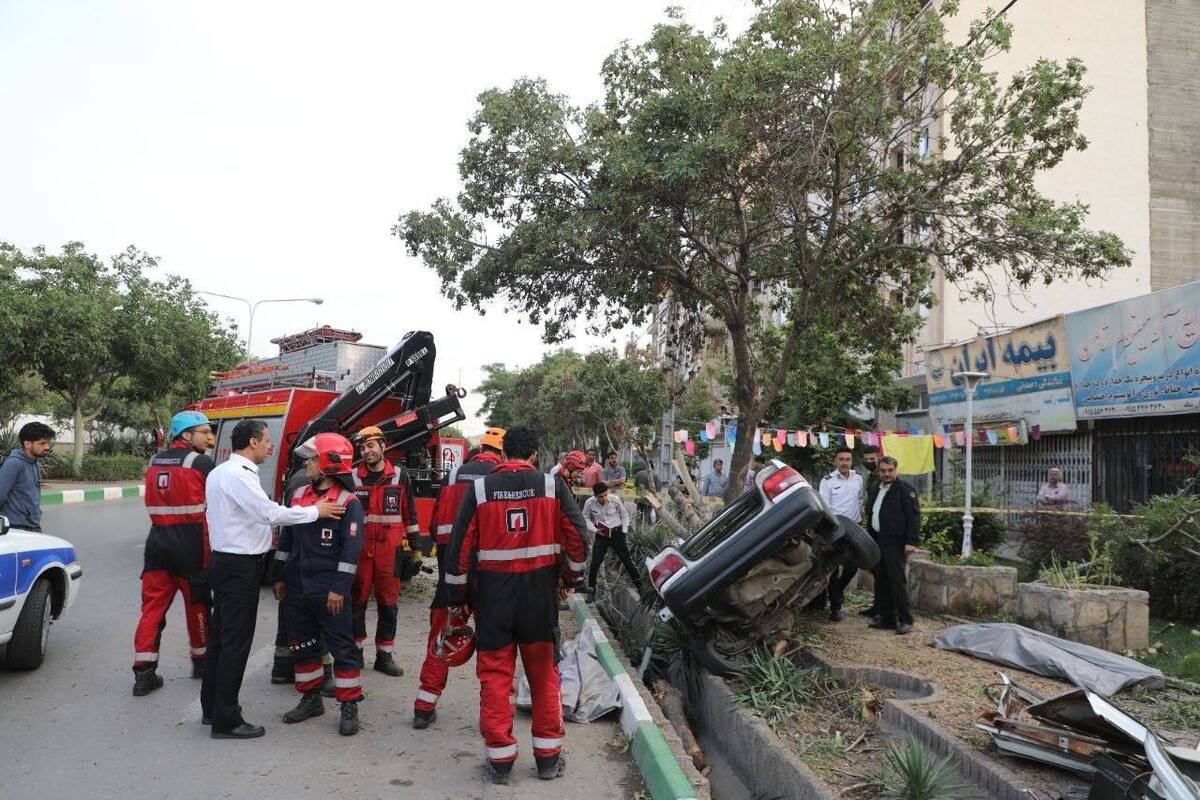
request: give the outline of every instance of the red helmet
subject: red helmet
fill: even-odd
[[[431,655],[449,667],[456,667],[465,664],[474,653],[476,645],[475,632],[468,622],[470,616],[464,612],[451,613],[446,626],[429,646],[429,651]]]
[[[318,457],[320,474],[327,476],[351,474],[354,455],[354,449],[348,439],[337,433],[328,432],[318,434],[296,448],[296,453],[303,458]]]
[[[570,470],[582,470],[587,466],[585,454],[581,451],[577,450],[573,450],[566,454],[563,464],[564,468]]]

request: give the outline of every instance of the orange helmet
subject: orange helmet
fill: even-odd
[[[318,457],[319,470],[322,475],[330,476],[351,474],[354,454],[354,449],[349,440],[337,433],[328,432],[318,434],[296,448],[296,453],[303,458]]]
[[[587,466],[584,452],[579,450],[573,450],[566,454],[563,464],[564,468],[570,470],[582,470]]]
[[[374,426],[368,426],[359,431],[355,437],[356,441],[360,445],[372,439],[385,440],[384,432],[378,427]]]
[[[451,614],[444,629],[429,645],[429,652],[435,658],[451,668],[465,664],[474,653],[476,646],[475,632],[469,624],[469,613],[458,612]]]
[[[480,445],[492,448],[503,453],[503,441],[506,429],[497,427],[488,427],[483,434],[480,440]]]

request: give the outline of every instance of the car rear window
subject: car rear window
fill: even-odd
[[[745,493],[726,508],[686,541],[681,550],[685,557],[692,559],[699,558],[728,538],[757,515],[761,509],[762,499],[760,492],[755,489]]]

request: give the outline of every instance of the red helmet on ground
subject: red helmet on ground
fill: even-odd
[[[448,666],[455,667],[465,664],[474,653],[476,645],[475,632],[468,623],[469,615],[461,612],[452,611],[446,626],[434,641],[430,643],[429,651],[432,656]]]
[[[306,459],[317,455],[320,474],[327,476],[347,475],[351,473],[354,454],[354,449],[348,439],[337,433],[328,432],[317,434],[295,449],[298,456]]]
[[[565,469],[574,470],[582,470],[587,466],[585,454],[581,451],[577,450],[573,450],[566,454],[563,465]]]

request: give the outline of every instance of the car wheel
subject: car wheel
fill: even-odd
[[[846,542],[853,553],[858,566],[864,569],[872,569],[878,562],[881,556],[878,545],[871,537],[859,524],[844,516],[838,515],[837,519],[842,533],[842,540]]]
[[[44,578],[37,581],[31,589],[20,614],[7,650],[7,664],[9,668],[19,670],[33,670],[41,665],[45,656],[51,619],[50,582]]]
[[[697,663],[706,670],[716,676],[724,678],[734,677],[741,671],[742,661],[723,655],[716,646],[717,633],[712,625],[707,625],[703,630],[696,630],[688,626],[684,626],[687,636],[689,649]]]

